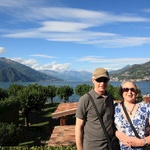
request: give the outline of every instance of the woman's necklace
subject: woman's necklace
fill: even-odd
[[[127,111],[128,111],[131,116],[132,114],[132,113],[135,107],[136,103],[134,103],[133,108],[130,110],[129,110],[125,107]]]

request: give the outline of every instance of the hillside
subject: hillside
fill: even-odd
[[[9,59],[3,58],[1,56],[0,61],[0,82],[29,82],[33,81],[31,82],[46,81],[62,81],[62,80],[49,75],[47,75],[38,71],[35,70],[31,68],[14,61],[13,61]]]
[[[109,72],[110,76],[112,74],[118,74],[123,72],[131,68],[131,66],[129,65],[126,66],[120,69],[111,71]]]
[[[29,82],[48,81],[59,81],[78,82],[82,82],[91,81],[92,73],[87,71],[66,71],[60,72],[49,70],[42,70],[38,71],[31,68],[9,59],[4,58],[0,58],[0,82]],[[121,69],[113,71],[110,71],[110,77],[111,81],[121,81],[127,79],[132,79],[136,81],[150,81],[150,61],[143,64],[139,64],[131,65],[133,66],[128,65]]]
[[[149,62],[142,64],[128,65],[118,70],[110,71],[110,77],[111,81],[121,81],[127,79],[132,79],[136,81],[150,81],[150,60]],[[41,70],[39,71],[45,73],[49,75],[49,74],[58,78],[60,78],[66,81],[74,82],[78,82],[83,81],[81,82],[91,81],[92,74],[91,72],[83,71],[67,71],[59,72],[48,70]]]
[[[126,70],[121,72],[122,73],[111,74],[111,81],[121,81],[127,79],[133,79],[133,80],[138,82],[139,81],[150,81],[150,61],[148,62],[147,62],[143,64],[136,64],[131,66],[127,69]]]

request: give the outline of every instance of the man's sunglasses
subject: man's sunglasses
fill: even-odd
[[[97,82],[105,82],[105,83],[109,81],[109,79],[104,77],[101,77],[94,80]]]
[[[122,88],[123,92],[128,92],[130,89],[130,91],[135,92],[135,89],[133,88]]]

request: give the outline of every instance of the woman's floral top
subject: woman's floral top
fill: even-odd
[[[141,138],[145,137],[143,136],[148,136],[150,132],[149,127],[149,122],[148,122],[150,118],[150,103],[141,102],[139,103],[138,104],[138,109],[137,109],[135,114],[131,120],[136,130]],[[133,132],[129,122],[124,117],[122,113],[123,109],[121,109],[122,107],[122,103],[116,103],[115,106],[115,112],[114,116],[115,118],[115,122],[116,128],[120,131],[124,132],[126,135],[130,136],[135,137],[135,136],[134,132]],[[142,148],[131,148],[127,147],[120,142],[121,149],[124,150],[142,150]]]

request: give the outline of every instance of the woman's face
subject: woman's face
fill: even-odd
[[[122,91],[123,91],[122,95],[124,100],[130,102],[134,102],[136,98],[137,94],[136,95],[136,90],[134,84],[131,82],[127,82],[123,84],[122,87]]]

